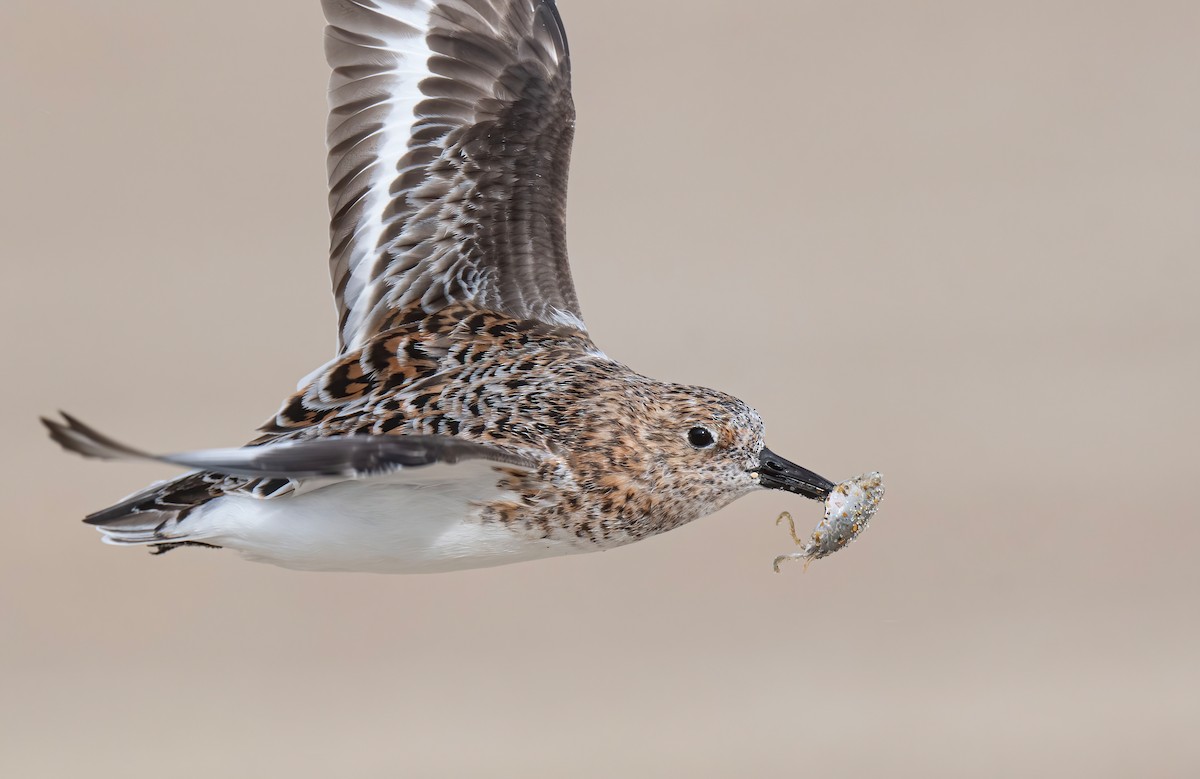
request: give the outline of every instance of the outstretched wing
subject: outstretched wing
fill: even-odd
[[[339,315],[339,345],[343,351],[355,349],[371,337],[390,310],[419,304],[429,313],[455,302],[468,302],[509,315],[584,329],[570,276],[565,243],[566,186],[574,120],[566,37],[553,0],[322,0],[328,24],[325,50],[332,69],[328,134],[331,226],[331,273]]]
[[[535,468],[537,464],[532,458],[497,446],[441,435],[415,435],[327,437],[258,446],[204,450],[162,455],[150,454],[116,441],[63,412],[63,422],[42,418],[52,438],[67,450],[92,458],[150,460],[227,475],[251,478],[303,479],[324,478],[359,479],[440,463],[453,464],[470,460],[484,460],[507,467],[526,470]]]

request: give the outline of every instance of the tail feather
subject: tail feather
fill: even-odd
[[[173,537],[167,530],[167,524],[177,524],[177,513],[144,511],[102,524],[93,523],[103,535],[102,542],[115,545],[141,545],[159,543],[169,540]]]
[[[175,546],[196,543],[205,536],[195,534],[194,523],[183,523],[190,513],[208,500],[189,506],[173,505],[170,495],[185,482],[195,479],[196,474],[190,474],[176,480],[142,491],[108,508],[90,515],[83,520],[101,532],[103,543],[121,546],[160,545]]]
[[[189,486],[201,475],[189,474],[172,481],[161,482],[126,498],[112,506],[87,516],[83,521],[95,527],[102,535],[102,541],[109,544],[125,546],[138,545],[154,545],[189,541],[195,538],[192,532],[181,524],[188,514],[211,498],[189,505],[180,505],[173,496],[181,490],[190,491]]]

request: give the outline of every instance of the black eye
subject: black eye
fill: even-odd
[[[690,429],[687,435],[689,444],[695,448],[702,449],[710,447],[714,445],[715,441],[713,434],[706,428],[697,426]]]

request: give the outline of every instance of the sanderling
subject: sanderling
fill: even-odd
[[[327,58],[332,69],[328,126],[332,281],[339,317],[339,354],[306,378],[246,447],[149,455],[102,435],[70,416],[46,423],[54,439],[71,451],[98,458],[149,458],[194,469],[176,479],[154,485],[86,518],[113,545],[150,545],[157,553],[189,545],[235,548],[247,558],[295,569],[391,572],[445,571],[611,548],[679,527],[759,488],[781,489],[824,501],[833,483],[767,450],[760,415],[734,397],[710,389],[665,383],[639,375],[597,349],[586,332],[568,270],[564,225],[568,164],[574,124],[567,41],[553,0],[325,0]]]

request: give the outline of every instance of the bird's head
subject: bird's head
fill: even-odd
[[[653,382],[644,385],[636,383],[626,386],[623,427],[633,435],[648,487],[655,493],[659,508],[669,510],[680,524],[713,512],[744,495],[761,488],[786,490],[814,500],[824,500],[834,486],[832,482],[771,452],[764,444],[764,427],[761,417],[751,406],[732,396],[706,388]],[[632,462],[621,464],[626,469]]]

